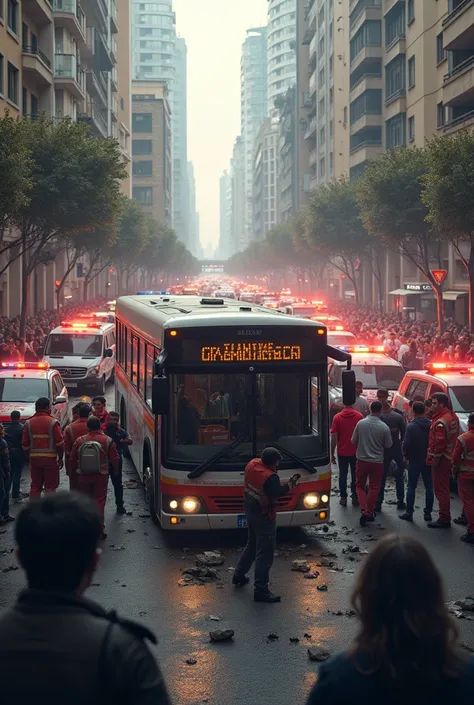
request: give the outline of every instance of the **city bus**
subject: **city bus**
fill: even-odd
[[[329,438],[328,357],[351,363],[350,354],[327,345],[327,328],[318,322],[288,316],[261,306],[245,304],[237,300],[166,295],[138,295],[118,298],[116,308],[116,408],[120,413],[122,423],[135,441],[130,448],[132,460],[145,487],[152,518],[166,530],[210,530],[242,528],[246,526],[243,505],[243,480],[245,465],[268,445],[278,448],[283,456],[278,471],[283,483],[296,473],[301,476],[297,487],[278,500],[277,524],[281,526],[298,526],[328,522],[331,481]],[[347,403],[355,402],[355,378],[353,372],[345,371],[344,392]]]

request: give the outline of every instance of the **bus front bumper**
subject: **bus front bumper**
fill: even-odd
[[[160,517],[161,525],[164,530],[170,530],[181,531],[190,530],[197,531],[201,530],[205,531],[212,530],[239,529],[246,528],[246,524],[245,515],[231,514],[211,514],[177,515],[161,512]],[[330,512],[328,507],[318,510],[308,510],[281,512],[277,513],[277,527],[298,527],[308,525],[322,524],[327,523],[330,517]]]

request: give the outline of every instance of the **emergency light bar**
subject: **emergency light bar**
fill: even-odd
[[[430,362],[425,364],[425,368],[429,371],[431,370],[435,371],[439,371],[443,370],[448,371],[452,371],[467,372],[474,373],[474,368],[469,366],[473,363],[468,363],[456,362],[452,363],[448,362],[447,363],[441,362]]]
[[[160,295],[171,295],[171,292],[163,290],[161,291],[139,291],[135,294],[138,296],[139,295],[151,296]]]
[[[349,353],[384,353],[384,346],[374,346],[354,345],[349,346],[336,346],[337,348]]]
[[[83,320],[85,321],[77,322],[64,321],[60,324],[65,327],[74,329],[79,330],[84,330],[88,328],[92,328],[101,329],[103,324],[97,321]]]
[[[51,365],[47,362],[23,362],[12,361],[8,362],[2,362],[1,366],[3,369],[7,368],[8,369],[49,369]]]

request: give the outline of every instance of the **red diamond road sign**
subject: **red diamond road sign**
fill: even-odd
[[[438,269],[440,270],[431,270],[431,274],[433,277],[435,281],[439,286],[443,283],[446,278],[447,274],[447,270],[443,269]]]

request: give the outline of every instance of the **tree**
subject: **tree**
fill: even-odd
[[[428,210],[427,220],[439,233],[442,238],[450,242],[466,269],[469,279],[469,322],[471,331],[474,331],[474,148],[474,136],[465,130],[454,135],[438,137],[429,142],[426,151],[428,169],[423,178],[422,199]],[[462,243],[467,243],[467,253],[463,247]]]
[[[21,209],[29,205],[29,193],[32,187],[31,173],[33,164],[28,147],[23,121],[11,118],[7,115],[0,120],[0,174],[4,176],[0,180],[0,244],[3,242],[6,231]]]
[[[443,330],[443,307],[442,290],[431,274],[431,269],[442,266],[442,252],[441,243],[432,226],[427,221],[428,211],[421,198],[423,185],[423,178],[427,172],[427,160],[425,150],[400,148],[382,153],[377,159],[369,163],[364,173],[355,183],[357,199],[363,223],[369,232],[396,253],[401,254],[415,266],[431,284],[437,299],[437,313],[439,329]]]
[[[37,265],[51,258],[51,245],[57,246],[67,234],[90,231],[113,221],[120,195],[119,181],[127,175],[117,141],[112,139],[96,140],[91,138],[86,126],[65,119],[57,126],[54,121],[42,118],[36,121],[21,121],[26,143],[32,162],[31,173],[31,186],[27,200],[21,204],[11,221],[15,228],[11,239],[0,247],[0,253],[8,251],[9,261],[4,269],[14,260],[21,257],[22,279],[22,294],[20,324],[20,337],[24,339],[31,275]]]
[[[345,176],[337,180],[321,186],[312,192],[309,203],[306,220],[306,240],[312,248],[328,257],[332,265],[341,271],[351,282],[354,288],[355,302],[359,302],[359,290],[357,273],[360,263],[360,259],[366,254],[370,239],[362,223],[355,195],[354,182],[349,181]]]
[[[117,237],[111,248],[110,256],[117,269],[118,281],[118,291],[119,295],[128,290],[128,286],[131,276],[141,265],[141,255],[148,242],[149,234],[149,229],[147,220],[143,210],[137,202],[122,195],[118,220]]]

